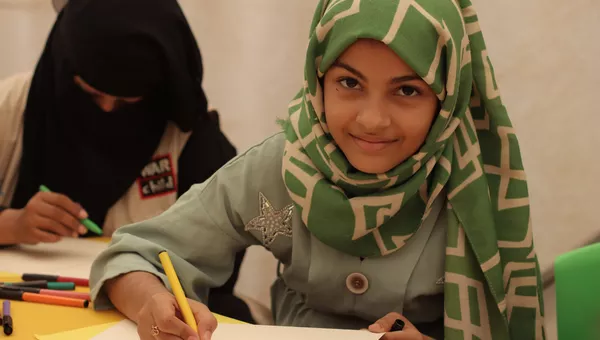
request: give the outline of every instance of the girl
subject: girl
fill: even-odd
[[[532,240],[527,187],[515,134],[499,95],[475,11],[469,0],[335,0],[320,0],[312,23],[302,90],[290,104],[288,119],[283,123],[285,132],[275,135],[227,164],[207,181],[190,189],[173,207],[159,217],[118,230],[111,246],[96,260],[91,275],[96,309],[115,307],[137,323],[141,339],[209,339],[217,324],[206,306],[206,289],[222,284],[231,273],[235,252],[253,244],[262,244],[280,260],[279,277],[272,287],[272,312],[277,325],[368,329],[373,332],[388,332],[384,339],[543,339],[543,308],[538,266]],[[198,335],[178,318],[177,305],[169,290],[157,255],[163,248],[170,252],[198,322]],[[402,331],[390,332],[396,318],[407,324]]]
[[[202,182],[235,155],[236,151],[219,128],[216,112],[209,112],[201,83],[203,71],[200,53],[192,32],[176,0],[71,0],[57,18],[34,74],[17,75],[0,83],[0,206],[4,207],[0,214],[0,244],[56,242],[62,237],[76,237],[87,232],[78,219],[89,217],[103,229],[104,235],[109,236],[120,226],[147,219],[163,212],[194,183]],[[223,313],[247,319],[247,314],[235,314],[235,310],[248,310],[244,305],[234,308],[238,300],[224,302]],[[42,183],[57,193],[37,193]],[[224,292],[230,295],[235,275]],[[237,262],[238,267],[244,253],[239,253]]]

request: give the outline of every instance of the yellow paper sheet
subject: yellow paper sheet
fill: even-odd
[[[78,329],[62,332],[46,335],[35,335],[36,340],[88,340],[96,336],[114,326],[119,322],[112,322],[104,324],[88,327]],[[219,315],[215,314],[216,319],[219,323],[234,324],[244,324],[243,322],[233,319]]]
[[[85,340],[90,339],[95,336],[105,331],[119,322],[114,322],[105,324],[82,328],[64,332],[56,333],[48,335],[35,335],[36,340]]]

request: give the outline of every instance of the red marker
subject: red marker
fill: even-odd
[[[76,284],[74,285],[80,286],[89,287],[89,279],[80,278],[64,277],[56,275],[35,274],[27,273],[22,275],[22,281],[34,281],[43,280],[51,282],[72,282]]]

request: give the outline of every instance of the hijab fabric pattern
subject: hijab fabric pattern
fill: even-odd
[[[345,253],[363,257],[384,256],[400,249],[418,230],[438,196],[447,202],[448,218],[444,292],[445,300],[445,339],[544,339],[542,290],[537,259],[533,246],[527,185],[516,135],[500,96],[475,9],[468,0],[320,0],[312,22],[305,69],[304,87],[289,104],[289,119],[285,127],[287,139],[283,161],[282,177],[303,221],[312,234],[324,243]],[[384,174],[365,174],[353,168],[335,142],[327,128],[320,79],[340,54],[360,37],[384,42],[420,75],[438,95],[441,109],[423,146],[414,156]]]

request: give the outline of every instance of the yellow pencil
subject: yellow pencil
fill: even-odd
[[[198,332],[197,324],[193,314],[179,280],[167,251],[161,251],[158,255],[170,284],[174,295],[178,304],[185,321],[196,332]]]

